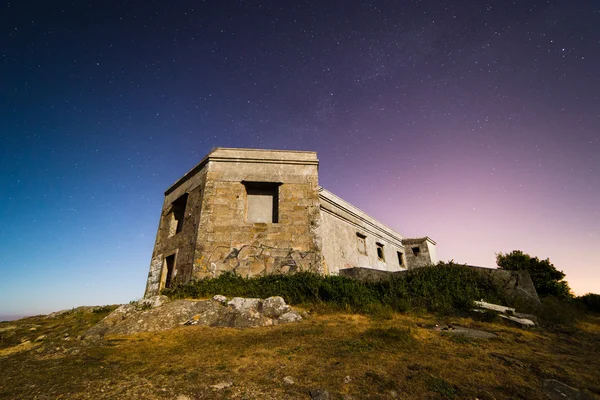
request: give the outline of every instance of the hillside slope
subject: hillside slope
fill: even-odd
[[[551,332],[540,329],[524,330],[505,325],[502,321],[480,322],[458,318],[446,320],[430,315],[394,314],[385,319],[342,313],[314,315],[297,324],[245,329],[185,326],[169,331],[109,337],[97,342],[80,341],[76,337],[108,314],[112,307],[73,310],[53,317],[35,317],[0,323],[0,399],[250,399],[305,399],[318,398],[317,389],[328,390],[330,399],[439,399],[443,398],[472,399],[547,399],[541,388],[544,379],[555,379],[582,390],[584,395],[594,399],[600,395],[600,317],[590,315],[571,332]],[[496,333],[496,338],[486,340],[470,339],[430,328],[446,322]]]

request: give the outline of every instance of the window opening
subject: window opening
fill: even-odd
[[[360,253],[364,255],[368,254],[367,253],[366,242],[366,236],[357,232],[356,234],[357,236],[357,248],[359,252]]]
[[[403,258],[403,253],[401,252],[397,252],[398,257],[399,265],[402,266],[404,265]]]
[[[380,243],[376,243],[377,247],[377,255],[379,260],[384,261],[385,261],[383,246],[384,248],[384,245]]]
[[[186,205],[187,207],[188,194],[186,193],[173,202],[171,206],[171,211],[169,214],[169,237],[181,232],[184,224]]]
[[[243,182],[246,188],[247,200],[246,221],[253,223],[278,223],[278,183],[254,182]]]
[[[420,248],[418,247],[412,247],[412,249],[413,255],[418,256],[420,253]]]

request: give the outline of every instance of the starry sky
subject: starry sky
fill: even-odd
[[[0,9],[0,315],[36,314],[77,306],[125,302],[142,297],[165,189],[202,159],[214,146],[317,150],[320,161],[320,184],[408,237],[430,235],[437,243],[439,259],[495,267],[495,253],[519,249],[552,262],[565,273],[574,293],[600,292],[598,251],[600,240],[600,3],[584,1],[250,1],[58,1],[7,1]]]

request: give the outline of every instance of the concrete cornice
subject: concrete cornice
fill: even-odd
[[[208,162],[254,163],[279,164],[308,165],[313,165],[318,166],[319,163],[316,152],[311,151],[254,149],[244,148],[221,148],[219,147],[214,149],[206,156],[193,168],[185,174],[165,191],[165,195],[169,194],[184,182],[204,168]]]
[[[427,236],[426,237],[416,238],[404,238],[403,240],[404,244],[410,245],[411,244],[419,244],[425,241],[427,241],[433,245],[435,245],[437,244],[434,240]]]
[[[344,213],[358,220],[374,229],[375,231],[371,230],[370,233],[375,234],[382,239],[389,240],[376,231],[384,233],[402,245],[403,236],[389,227],[377,220],[371,217],[363,211],[325,189],[321,187],[319,189],[319,198],[332,208],[328,208],[322,206],[322,210],[326,211],[359,227],[360,226],[347,219],[344,215]]]

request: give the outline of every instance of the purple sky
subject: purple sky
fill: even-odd
[[[85,304],[126,302],[142,296],[164,190],[216,146],[316,150],[320,159],[320,184],[408,237],[427,235],[437,241],[440,259],[494,267],[496,253],[519,249],[552,262],[563,271],[575,293],[600,292],[597,250],[600,246],[600,73],[600,4],[580,1],[452,1],[208,2],[81,2],[7,2],[0,7],[0,245],[0,314],[38,313]]]

